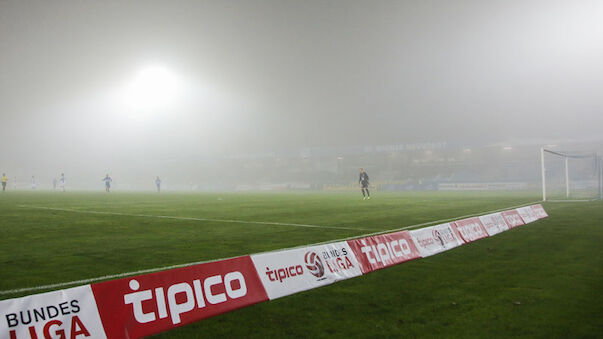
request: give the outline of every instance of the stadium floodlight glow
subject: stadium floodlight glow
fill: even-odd
[[[138,72],[125,88],[124,94],[124,98],[127,108],[142,111],[148,111],[157,109],[168,108],[175,104],[180,90],[180,82],[177,76],[167,68],[157,65],[152,65],[143,68]]]
[[[508,151],[513,149],[513,147],[511,146],[505,146],[504,145],[503,150]]]

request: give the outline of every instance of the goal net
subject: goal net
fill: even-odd
[[[602,190],[601,189],[601,159],[595,154],[583,154],[575,152],[565,152],[548,150],[543,148],[541,152],[542,185],[543,201],[587,201],[601,199]]]

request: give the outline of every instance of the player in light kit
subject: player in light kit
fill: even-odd
[[[157,176],[155,181],[157,189],[158,194],[160,191],[161,181],[159,177]]]
[[[110,188],[112,180],[112,178],[108,175],[110,174],[106,174],[106,177],[101,180],[105,182],[106,193],[110,192]]]
[[[365,172],[363,168],[360,168],[359,181],[359,183],[361,187],[361,191],[363,195],[363,199],[366,200],[366,199],[370,199],[370,195],[368,187],[369,185],[369,177],[367,173]]]
[[[35,190],[37,186],[36,181],[34,176],[32,176],[31,179],[31,187],[34,191]]]

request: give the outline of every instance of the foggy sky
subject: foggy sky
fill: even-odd
[[[0,1],[0,171],[60,171],[66,168],[100,172],[142,165],[152,167],[174,158],[196,158],[203,155],[269,151],[278,148],[288,148],[432,141],[482,143],[511,142],[521,140],[602,139],[603,114],[603,1],[336,1]],[[182,80],[181,96],[175,105],[134,114],[117,100],[121,88],[143,66],[158,64],[172,71]]]

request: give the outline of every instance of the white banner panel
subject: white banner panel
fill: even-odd
[[[503,218],[511,230],[512,227],[513,228],[523,225],[525,225],[525,223],[521,217],[517,210],[513,209],[514,210],[510,210],[502,211],[501,214]]]
[[[519,208],[516,209],[526,224],[535,221],[539,219],[537,215],[534,212],[531,206],[528,206]]]
[[[494,213],[479,217],[479,218],[486,230],[490,236],[509,230],[509,228],[507,224],[502,216],[500,212]]]
[[[97,307],[90,285],[78,287],[57,291],[0,301],[0,338],[106,338]]]
[[[464,244],[463,240],[458,237],[452,229],[450,223],[443,224],[410,231],[411,236],[422,257],[430,256],[447,250]]]
[[[251,257],[269,298],[273,299],[310,289],[333,283],[337,281],[347,279],[361,275],[361,268],[352,250],[346,241],[329,244],[261,254],[253,255]]]
[[[540,219],[548,217],[548,215],[541,204],[538,204],[530,206],[537,217]]]

